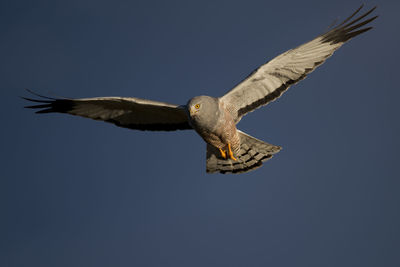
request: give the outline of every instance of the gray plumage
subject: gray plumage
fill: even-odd
[[[356,36],[371,29],[372,27],[361,28],[374,20],[377,16],[361,21],[376,9],[374,8],[357,18],[353,19],[363,7],[363,5],[348,18],[340,24],[312,40],[296,48],[283,53],[257,69],[244,80],[222,97],[198,96],[190,99],[185,106],[181,106],[160,102],[135,98],[113,97],[106,97],[75,99],[59,99],[38,95],[41,99],[24,98],[30,101],[40,103],[27,108],[39,108],[38,113],[48,113],[57,112],[70,114],[113,123],[121,127],[142,130],[159,130],[164,131],[194,129],[204,140],[207,144],[207,172],[234,173],[242,173],[258,168],[275,154],[280,151],[281,147],[266,143],[237,130],[236,125],[244,115],[276,99],[292,85],[303,79],[347,41]]]

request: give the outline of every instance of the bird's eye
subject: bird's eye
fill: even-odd
[[[197,109],[201,108],[200,107],[200,104],[196,104],[195,107]]]

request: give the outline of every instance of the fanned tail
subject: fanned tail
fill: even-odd
[[[212,173],[219,172],[224,174],[227,173],[242,173],[250,171],[260,167],[263,163],[271,158],[275,154],[281,150],[281,146],[272,145],[248,135],[244,132],[238,131],[240,136],[241,146],[239,153],[236,155],[237,161],[229,159],[223,159],[220,154],[219,150],[211,145],[207,144],[207,156],[206,165],[208,173]]]

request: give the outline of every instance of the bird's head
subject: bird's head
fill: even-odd
[[[212,121],[216,119],[214,118],[217,118],[219,114],[219,108],[218,99],[213,97],[207,96],[196,96],[188,101],[187,106],[188,115],[192,121]]]
[[[191,117],[198,116],[208,112],[208,111],[213,110],[217,107],[218,101],[217,99],[209,96],[196,96],[188,101],[187,106],[187,108]]]

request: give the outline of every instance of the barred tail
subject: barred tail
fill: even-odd
[[[219,150],[211,145],[207,144],[207,154],[206,167],[208,173],[212,173],[219,172],[224,174],[227,173],[242,173],[250,171],[255,169],[261,166],[263,162],[269,160],[273,155],[281,150],[282,147],[269,144],[244,133],[238,130],[240,138],[241,146],[239,154],[235,154],[237,161],[229,159],[223,159],[220,154]]]

